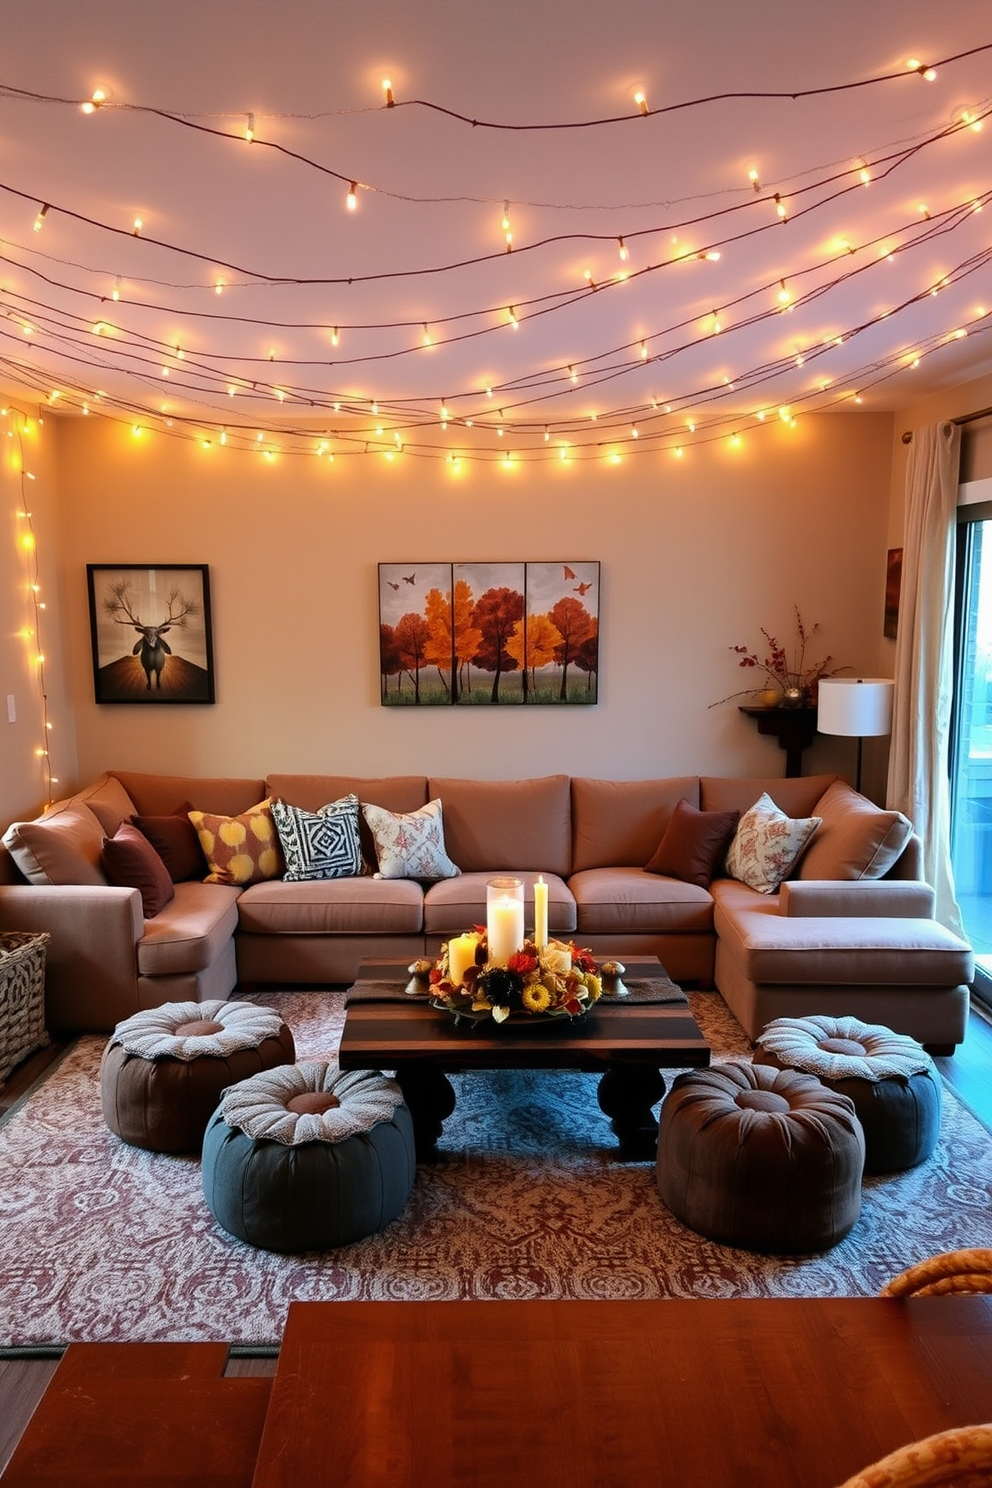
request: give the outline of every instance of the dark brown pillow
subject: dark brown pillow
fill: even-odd
[[[102,848],[102,864],[109,883],[118,886],[138,889],[142,899],[144,918],[149,919],[158,914],[175,896],[174,886],[164,863],[147,838],[135,827],[128,823],[121,823],[113,838],[104,838]]]
[[[164,863],[173,883],[204,879],[208,870],[197,833],[186,813],[193,807],[187,802],[177,808],[172,814],[164,816],[133,816],[130,821],[149,841]]]
[[[739,822],[740,813],[734,810],[709,812],[699,810],[681,798],[676,804],[666,830],[657,850],[645,866],[646,871],[673,877],[706,889],[722,865],[727,849]]]

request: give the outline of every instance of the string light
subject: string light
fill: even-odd
[[[761,189],[761,185],[758,171],[753,168],[748,173],[748,178],[755,193],[759,193]]]
[[[641,90],[634,93],[634,100],[638,107],[639,111],[642,116],[647,116],[649,112],[648,106],[645,94]]]
[[[626,262],[628,258],[628,250],[623,236],[621,236],[617,239],[619,256],[622,261]]]
[[[247,142],[252,143],[255,138],[255,116],[253,112],[247,113],[247,122],[245,132],[245,138]]]
[[[355,211],[357,207],[357,191],[358,189],[357,182],[351,181],[346,199],[346,206],[349,211]]]
[[[393,93],[391,81],[388,79],[383,79],[382,86],[386,108],[393,108],[395,105],[395,99]]]
[[[36,233],[41,231],[46,217],[50,209],[48,204],[41,205],[33,225],[33,229]]]
[[[93,93],[89,99],[80,104],[80,109],[85,115],[89,115],[95,112],[106,100],[107,96],[105,90],[101,88],[97,88]]]

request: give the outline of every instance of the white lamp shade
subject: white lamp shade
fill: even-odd
[[[821,679],[818,689],[818,731],[824,734],[863,737],[887,735],[891,729],[894,683],[891,679],[869,678],[845,679]]]

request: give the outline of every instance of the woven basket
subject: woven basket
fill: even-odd
[[[44,996],[46,948],[50,940],[48,932],[2,932],[0,936],[0,1087],[14,1068],[31,1053],[49,1043],[45,1020]]]

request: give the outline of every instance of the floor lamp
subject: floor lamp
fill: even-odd
[[[819,684],[817,729],[822,734],[858,737],[857,757],[856,790],[861,791],[863,737],[884,736],[891,732],[894,681],[889,679],[868,678],[822,679]]]

